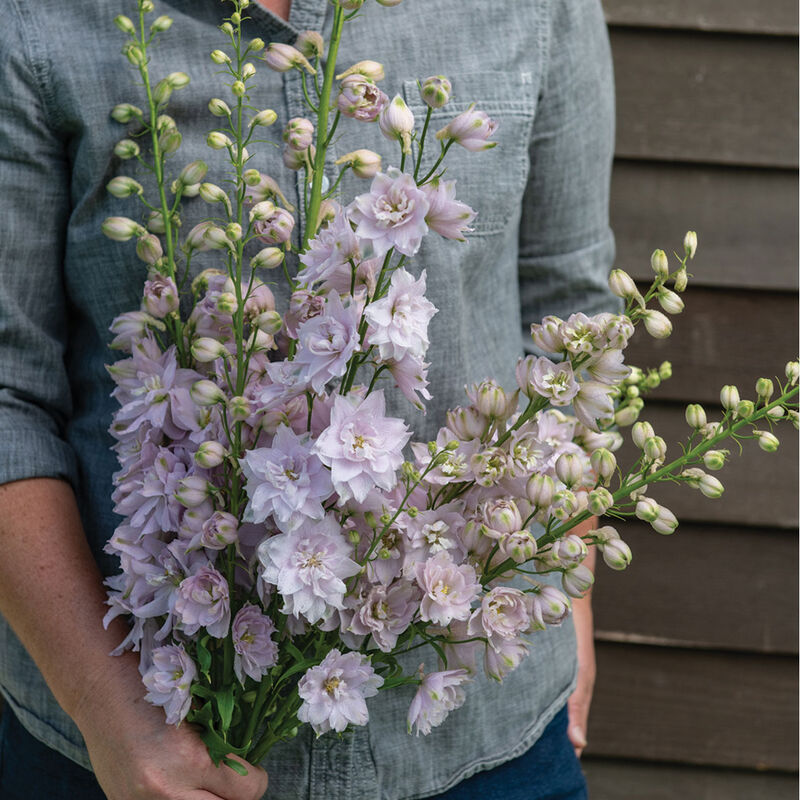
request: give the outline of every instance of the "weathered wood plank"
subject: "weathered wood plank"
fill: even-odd
[[[792,168],[797,166],[797,41],[791,38],[692,33],[625,28],[611,29],[617,92],[617,154],[625,157]]]
[[[587,755],[762,769],[796,770],[797,766],[797,661],[795,657],[708,652],[600,642],[597,648],[598,675],[589,727]]]
[[[611,200],[611,221],[617,241],[617,265],[639,278],[650,279],[649,255],[657,245],[668,252],[679,249],[685,230],[697,230],[700,242],[692,284],[761,289],[780,289],[796,291],[798,284],[798,183],[795,171],[722,167],[713,165],[666,163],[617,159],[612,175]]]
[[[622,522],[610,521],[633,550],[633,561],[626,571],[613,575],[600,563],[593,595],[596,636],[601,641],[650,641],[684,646],[791,654],[797,654],[798,609],[796,603],[786,599],[798,597],[797,568],[798,542],[796,533],[764,529],[687,525],[681,525],[672,537],[659,536],[647,525],[638,521]]]
[[[651,496],[672,510],[683,524],[691,522],[754,526],[760,529],[768,527],[793,529],[797,527],[798,457],[798,432],[787,422],[776,429],[781,443],[777,453],[764,453],[752,439],[743,443],[744,451],[740,457],[736,443],[728,447],[733,455],[725,468],[716,474],[725,486],[725,492],[719,500],[705,498],[699,491],[667,483],[660,484],[650,492]],[[690,430],[684,419],[685,408],[681,405],[662,405],[650,403],[641,417],[653,423],[657,434],[664,438],[668,446],[668,459],[679,456],[678,442],[685,442]],[[636,449],[627,441],[618,457],[621,465],[632,465],[631,453]],[[709,408],[709,419],[721,418]]]
[[[726,384],[737,384],[743,397],[755,398],[755,382],[760,376],[784,379],[786,361],[795,355],[797,343],[798,302],[796,294],[769,292],[713,290],[694,287],[690,282],[690,288],[682,295],[687,307],[682,313],[673,317],[673,334],[667,339],[656,340],[639,330],[626,353],[626,361],[641,366],[653,367],[668,359],[673,364],[673,376],[659,387],[653,396],[660,401],[669,400],[684,402],[719,403],[719,389]]]
[[[768,773],[752,771],[633,762],[624,760],[591,758],[585,757],[582,762],[592,800],[753,800],[758,797],[773,800],[796,800],[798,793],[798,780],[796,775],[784,773]]]
[[[661,28],[695,29],[699,30],[756,34],[796,35],[798,31],[798,16],[797,5],[791,0],[760,0],[756,2],[732,2],[728,0],[661,0],[657,3],[642,2],[638,0],[603,0],[604,13],[609,24]]]

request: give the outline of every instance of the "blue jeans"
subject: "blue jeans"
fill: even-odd
[[[564,708],[548,726],[536,744],[523,755],[489,771],[480,773],[430,800],[587,800],[586,788],[579,764],[566,735],[567,715]],[[104,800],[105,796],[91,773],[38,741],[26,731],[6,705],[0,718],[0,799],[5,800],[28,800],[40,798],[50,800]]]

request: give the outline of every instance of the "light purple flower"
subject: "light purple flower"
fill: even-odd
[[[278,647],[271,637],[276,628],[270,617],[263,614],[258,606],[248,603],[241,608],[234,619],[231,630],[235,654],[234,659],[234,672],[243,686],[245,674],[257,682],[273,666],[277,663]]]
[[[336,212],[333,218],[328,224],[321,228],[309,243],[308,249],[301,257],[302,267],[298,274],[298,279],[307,285],[326,280],[339,271],[345,268],[349,276],[351,268],[348,262],[352,259],[357,264],[361,259],[360,246],[347,216],[340,206],[336,206]]]
[[[294,227],[295,221],[290,212],[282,208],[276,208],[272,214],[265,219],[255,221],[253,225],[254,230],[262,242],[270,245],[281,244],[290,239]]]
[[[215,511],[202,525],[199,541],[204,547],[214,550],[223,549],[238,540],[238,522],[235,516],[227,512]]]
[[[362,400],[354,402],[346,396],[336,395],[331,413],[331,423],[318,437],[313,449],[323,463],[330,467],[333,485],[343,504],[352,498],[361,503],[375,485],[388,491],[397,483],[396,471],[403,462],[402,450],[411,435],[403,420],[385,416],[385,402],[382,390],[377,390]]]
[[[609,349],[587,362],[584,366],[594,380],[611,385],[620,383],[630,374],[631,368],[623,364],[624,356],[622,350],[616,349]]]
[[[407,629],[418,607],[419,592],[416,586],[406,580],[399,580],[388,586],[376,585],[371,588],[352,620],[348,628],[351,632],[361,635],[371,634],[378,648],[384,652],[390,652],[396,645],[398,636]]]
[[[415,564],[415,577],[424,594],[420,607],[420,616],[423,621],[445,626],[453,620],[466,620],[470,615],[470,607],[473,600],[478,597],[482,588],[473,567],[468,564],[456,565],[447,551],[441,551],[425,562]]]
[[[418,188],[412,176],[390,167],[386,173],[378,173],[372,182],[370,192],[357,196],[349,208],[349,216],[357,225],[356,234],[359,238],[371,241],[375,256],[382,256],[393,247],[399,252],[412,257],[419,249],[423,235],[427,234],[428,226],[424,219],[429,210],[429,202],[424,192]]]
[[[181,582],[175,604],[175,613],[180,623],[181,631],[191,636],[203,626],[214,638],[225,638],[230,624],[230,606],[228,585],[225,577],[212,567],[202,567]]]
[[[143,294],[142,309],[154,317],[162,319],[172,312],[176,311],[179,306],[179,293],[174,280],[170,277],[159,274],[155,274],[145,282]]]
[[[494,646],[487,645],[484,658],[484,667],[488,676],[498,681],[502,681],[505,676],[516,668],[527,654],[527,645],[518,638],[498,638]]]
[[[366,77],[355,73],[344,77],[340,84],[340,93],[337,99],[337,107],[343,115],[360,121],[373,122],[378,116],[388,102],[388,96]]]
[[[298,288],[290,297],[289,307],[284,316],[284,327],[288,336],[297,339],[297,330],[300,324],[322,313],[325,302],[324,296],[316,294],[306,289]]]
[[[464,233],[473,230],[468,227],[470,223],[476,216],[476,212],[466,204],[455,199],[455,187],[456,181],[447,181],[435,180],[421,187],[427,198],[430,206],[426,219],[428,226],[445,238],[464,241]]]
[[[322,313],[302,323],[297,330],[299,346],[293,362],[305,367],[307,377],[315,393],[321,393],[330,379],[344,375],[350,358],[359,347],[359,338],[358,329],[359,316],[353,303],[344,308],[338,293],[331,293],[328,297]]]
[[[311,624],[327,616],[331,608],[342,609],[346,587],[344,580],[360,572],[360,565],[351,560],[352,546],[344,539],[334,518],[327,516],[321,521],[305,524],[300,532],[279,534],[265,540],[258,548],[258,559],[262,566],[262,578],[266,583],[274,584],[285,601],[280,613],[302,616]]]
[[[466,695],[461,685],[471,679],[467,669],[456,669],[430,673],[423,678],[409,708],[407,719],[408,733],[416,725],[416,734],[428,735],[433,727],[440,726],[451,711],[463,705]]]
[[[292,532],[310,519],[319,520],[324,516],[322,503],[331,493],[333,489],[329,474],[318,457],[311,450],[306,437],[298,437],[288,426],[280,425],[270,447],[248,450],[239,462],[247,482],[245,487],[249,500],[244,519],[248,522],[261,523],[273,516],[276,524],[283,532]]]
[[[565,348],[571,353],[576,354],[586,353],[593,354],[604,345],[603,331],[598,323],[593,319],[580,312],[572,315],[559,325],[559,332]]]
[[[530,596],[513,587],[497,586],[485,594],[482,598],[480,607],[474,611],[469,620],[467,631],[470,636],[485,636],[490,646],[499,650],[510,640],[516,640],[519,635],[530,630],[531,626],[532,601]]]
[[[366,343],[377,346],[382,360],[399,361],[408,354],[420,359],[424,357],[429,345],[428,326],[437,309],[425,296],[426,274],[424,269],[418,280],[402,267],[393,272],[389,289],[385,297],[367,306],[363,314],[369,325]]]
[[[613,391],[614,387],[598,381],[585,381],[580,384],[580,388],[573,400],[573,406],[575,414],[581,423],[592,430],[598,431],[598,422],[602,424],[610,421],[613,417],[614,412]]]
[[[119,349],[127,352],[131,352],[132,347],[144,338],[150,330],[165,330],[164,323],[143,311],[132,311],[120,314],[113,321],[109,329],[115,336],[109,346],[114,349]],[[107,368],[112,376],[117,365]]]
[[[565,361],[557,364],[544,357],[533,358],[529,356],[523,364],[527,363],[529,367],[526,376],[530,385],[536,393],[548,399],[552,405],[561,406],[569,404],[578,392],[579,386],[575,379],[570,361]]]
[[[154,705],[164,707],[168,724],[177,724],[185,718],[191,705],[191,685],[197,676],[197,671],[194,663],[181,645],[166,645],[152,650],[152,664],[141,677],[148,691],[144,698]]]
[[[419,357],[409,352],[399,360],[388,362],[388,369],[402,393],[415,407],[424,412],[425,408],[423,400],[431,400],[431,395],[427,388],[429,384],[427,377],[427,368],[431,365]]]
[[[332,649],[318,666],[310,668],[298,682],[298,694],[304,701],[297,713],[298,720],[310,723],[318,736],[331,730],[343,732],[349,724],[365,725],[369,719],[365,699],[375,695],[383,682],[383,678],[375,673],[366,656],[356,652],[343,654],[337,649]]]

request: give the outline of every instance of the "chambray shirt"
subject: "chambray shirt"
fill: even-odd
[[[429,297],[439,309],[430,326],[431,400],[425,418],[397,397],[392,409],[413,421],[420,437],[433,438],[447,408],[464,403],[463,385],[490,375],[513,387],[513,368],[528,339],[529,324],[547,314],[592,313],[614,307],[604,282],[614,254],[607,207],[613,136],[613,85],[607,37],[598,0],[407,0],[394,9],[367,0],[359,21],[346,27],[338,67],[369,57],[386,65],[385,92],[403,96],[421,125],[424,112],[415,80],[443,73],[453,82],[453,101],[433,114],[433,131],[474,102],[499,123],[496,148],[476,155],[453,146],[446,177],[457,179],[457,196],[479,212],[467,245],[428,236],[411,269],[427,269]],[[139,307],[145,269],[129,245],[113,244],[100,233],[100,221],[111,215],[139,216],[135,201],[113,199],[103,188],[113,175],[128,174],[153,187],[134,162],[120,163],[111,150],[127,129],[109,118],[109,109],[123,100],[144,106],[135,71],[119,53],[124,39],[111,22],[116,14],[136,11],[131,0],[0,0],[0,437],[0,483],[38,476],[62,477],[74,486],[89,543],[105,575],[119,568],[101,549],[120,520],[111,512],[111,477],[116,467],[107,432],[114,405],[104,364],[111,362],[109,323],[118,313]],[[470,687],[467,703],[428,737],[407,736],[404,723],[412,689],[386,691],[370,701],[370,726],[315,740],[308,730],[269,755],[270,799],[409,800],[441,792],[468,776],[520,754],[533,743],[566,700],[575,681],[574,631],[569,623],[532,637],[530,657],[499,686],[483,679]],[[175,93],[169,110],[183,133],[183,147],[171,161],[173,172],[200,157],[211,165],[208,180],[223,181],[221,158],[203,144],[216,120],[206,111],[209,96],[227,97],[208,52],[223,44],[217,27],[224,9],[218,0],[157,0],[156,13],[168,13],[176,22],[153,51],[152,71],[156,78],[178,69],[190,73],[192,85]],[[6,700],[31,734],[82,765],[90,766],[80,732],[55,701],[23,646],[0,618],[0,684]],[[333,10],[327,0],[293,0],[289,24],[252,5],[246,36],[292,43],[300,30],[330,30]],[[253,98],[258,106],[274,108],[282,121],[305,115],[298,73],[277,74],[261,65]],[[382,138],[376,126],[342,120],[332,157],[362,146],[382,152],[385,166],[398,163],[397,147]],[[253,165],[276,178],[295,206],[301,207],[298,176],[285,168],[275,147],[262,146]],[[200,199],[188,199],[183,208],[183,231],[211,213]],[[345,201],[368,187],[349,173],[342,186]],[[198,269],[214,265],[213,253],[192,263]],[[434,141],[424,155],[429,164],[438,149]],[[407,666],[413,670],[423,657],[416,651]]]

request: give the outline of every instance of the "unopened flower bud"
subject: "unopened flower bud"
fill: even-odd
[[[608,283],[610,291],[616,296],[628,300],[632,300],[641,307],[645,305],[643,297],[639,291],[630,275],[626,272],[620,269],[613,269],[609,275]]]
[[[483,381],[472,388],[470,397],[480,413],[487,417],[494,419],[506,419],[516,407],[516,401],[512,410],[511,401],[502,387],[493,380],[489,379]],[[516,400],[516,392],[512,397]]]
[[[215,511],[203,524],[201,541],[203,546],[212,550],[220,550],[238,541],[238,521],[235,516],[227,512]]]
[[[249,217],[250,221],[262,221],[270,218],[276,211],[276,206],[271,200],[265,200],[254,205],[249,212]]]
[[[153,234],[145,234],[138,238],[136,249],[137,256],[145,263],[151,265],[163,257],[163,251],[161,243],[157,236]]]
[[[384,79],[385,73],[383,65],[377,62],[369,60],[363,60],[353,65],[340,74],[336,75],[336,80],[340,81],[350,75],[356,74],[364,77],[372,83],[376,83]]]
[[[227,350],[223,344],[217,340],[210,337],[199,337],[192,342],[191,347],[191,352],[194,359],[201,363],[208,363],[212,362],[218,358],[228,354]]]
[[[142,0],[141,4],[141,8],[144,13],[152,13],[154,10],[154,5],[152,0]]]
[[[572,597],[579,598],[583,596],[592,586],[594,582],[594,577],[590,569],[583,564],[579,564],[562,574],[562,586],[565,592]]]
[[[130,122],[133,119],[142,119],[142,110],[136,106],[129,103],[122,103],[115,106],[111,112],[111,117],[116,121],[123,124]]]
[[[662,313],[656,310],[646,309],[642,314],[642,316],[646,330],[653,338],[660,339],[669,337],[672,332],[672,324],[668,318]]]
[[[689,259],[693,259],[696,251],[698,242],[696,232],[692,231],[688,231],[685,236],[683,244],[684,246],[684,250]]]
[[[669,314],[678,314],[682,312],[684,308],[684,303],[678,294],[670,290],[664,286],[660,286],[658,290],[657,297],[659,303],[665,312]]]
[[[643,449],[647,440],[655,435],[654,429],[650,423],[645,421],[639,421],[634,424],[631,431],[632,440],[639,449]]]
[[[555,465],[555,470],[558,477],[569,489],[582,481],[583,477],[583,459],[575,453],[564,453],[557,458]]]
[[[228,37],[234,34],[234,29],[230,22],[226,22],[219,26],[221,32],[225,33]]]
[[[147,220],[147,228],[151,233],[160,234],[164,234],[166,231],[166,226],[164,218],[161,211],[151,211]]]
[[[117,28],[122,32],[133,36],[136,32],[136,29],[131,19],[125,15],[117,15],[113,21]]]
[[[756,390],[759,400],[766,404],[769,400],[774,392],[774,385],[771,379],[762,377],[757,380],[756,385]]]
[[[724,385],[720,392],[720,400],[721,404],[726,410],[735,411],[740,401],[739,391],[737,387],[732,385]]]
[[[116,176],[110,180],[106,187],[107,191],[112,195],[118,198],[125,198],[134,195],[142,194],[143,188],[139,182],[127,176]]]
[[[657,519],[660,507],[658,503],[651,498],[645,497],[638,501],[635,510],[635,516],[641,520],[651,523]]]
[[[793,386],[797,383],[800,378],[800,361],[789,361],[785,367],[785,373],[791,384]]]
[[[661,249],[656,249],[651,256],[651,266],[654,272],[659,278],[664,279],[669,275],[669,265],[666,253]]]
[[[379,127],[384,136],[389,139],[402,141],[403,153],[410,153],[410,136],[414,129],[414,116],[400,95],[395,95],[391,102],[381,111],[379,118]]]
[[[443,75],[427,77],[421,84],[420,93],[423,100],[430,108],[437,109],[442,107],[450,100],[452,93],[452,86],[449,80]]]
[[[597,545],[601,551],[604,562],[612,569],[619,571],[625,569],[631,563],[632,557],[632,553],[629,546],[620,538],[616,538],[601,546]]]
[[[644,448],[644,453],[647,458],[652,461],[663,461],[666,456],[666,444],[663,438],[659,436],[652,436],[645,441]]]
[[[242,79],[246,81],[252,77],[256,74],[256,68],[252,63],[248,62],[243,65],[242,70]]]
[[[225,231],[227,238],[234,242],[241,239],[243,231],[242,232],[242,227],[239,223],[235,222],[231,222],[226,226]]]
[[[241,25],[241,15],[237,10],[231,14],[230,20],[233,25],[237,27]],[[244,7],[244,3],[240,3],[240,7]]]
[[[165,155],[170,155],[174,153],[180,148],[182,141],[182,136],[178,130],[173,128],[164,132],[159,138],[158,141],[159,146]]]
[[[231,111],[227,103],[221,99],[217,98],[212,98],[208,104],[208,108],[211,113],[212,114],[217,117],[225,117],[230,115]]]
[[[295,46],[306,58],[311,59],[318,58],[322,56],[324,52],[324,41],[322,35],[316,31],[303,31],[298,36],[295,42]]]
[[[178,89],[183,88],[190,83],[190,78],[188,74],[180,71],[176,71],[169,74],[164,80],[170,85],[172,89]]]
[[[688,468],[681,473],[681,475],[689,486],[700,490],[703,495],[712,499],[719,498],[724,491],[723,485],[716,477],[709,475],[702,470],[697,468]]]
[[[275,335],[281,330],[283,323],[281,316],[276,310],[268,310],[258,315],[253,321],[253,324],[261,331],[271,336]]]
[[[210,380],[204,379],[194,383],[190,390],[190,395],[194,403],[202,407],[211,406],[220,403],[225,402],[226,396],[220,387]]]
[[[268,127],[274,124],[277,119],[277,113],[271,109],[263,109],[256,114],[251,120],[250,124],[264,127]]]
[[[713,470],[720,470],[724,465],[729,451],[725,450],[708,450],[703,456],[703,461],[706,468]]]
[[[205,182],[200,185],[199,194],[202,199],[209,203],[223,202],[227,200],[227,195],[223,189],[217,185]]]
[[[683,292],[687,288],[688,282],[688,274],[686,268],[681,268],[676,274],[673,285],[676,292]]]
[[[656,518],[651,521],[651,527],[658,533],[664,535],[669,535],[673,533],[678,526],[678,521],[674,514],[668,509],[662,506],[658,506],[658,512]]]
[[[211,60],[216,64],[220,65],[232,62],[231,61],[230,57],[223,51],[219,49],[215,49],[210,55]]]
[[[458,407],[447,412],[446,417],[446,423],[449,430],[453,432],[457,438],[463,441],[468,441],[472,439],[480,439],[484,434],[488,428],[489,422],[488,418],[481,414],[477,409],[469,407],[467,408]]]
[[[366,0],[340,0],[340,6],[344,9],[348,11],[353,11],[361,8]]]
[[[235,313],[238,307],[236,296],[233,292],[223,292],[216,296],[216,306],[219,311],[226,314],[231,314]]]
[[[387,7],[393,7],[399,5],[403,0],[376,0],[381,5]]]
[[[360,178],[369,179],[373,178],[380,170],[381,166],[381,156],[373,151],[365,149],[358,149],[342,156],[335,161],[335,164],[347,164],[351,167],[353,174]]]
[[[754,431],[754,435],[758,441],[758,445],[763,451],[771,453],[776,451],[779,446],[779,440],[774,434],[768,431]]]
[[[526,487],[526,496],[533,505],[539,508],[548,508],[552,503],[555,490],[555,484],[553,480],[550,476],[544,474],[534,473],[528,480]]]
[[[597,487],[588,494],[588,507],[594,516],[600,516],[606,513],[614,504],[614,499],[610,492],[605,487]]]
[[[601,447],[591,453],[590,460],[591,466],[601,482],[606,483],[612,478],[616,471],[617,464],[615,456],[610,450]]]
[[[528,530],[519,530],[511,533],[500,539],[499,550],[502,555],[507,558],[511,558],[515,563],[520,564],[530,560],[535,556],[537,549],[537,545],[536,540]]]
[[[173,20],[169,16],[161,15],[153,22],[150,28],[151,33],[159,33],[167,31],[173,25]]]
[[[235,421],[244,421],[251,415],[252,411],[250,400],[243,396],[234,396],[228,400],[227,406],[230,417]]]
[[[755,403],[747,398],[743,400],[740,400],[735,409],[735,416],[740,417],[749,417],[755,412]]]
[[[231,86],[231,90],[234,96],[238,98],[243,97],[246,92],[246,87],[244,82],[240,80],[236,80]]]
[[[115,155],[124,160],[126,160],[137,156],[140,152],[140,147],[135,141],[128,139],[123,139],[116,144],[113,151]]]
[[[687,423],[691,428],[698,429],[706,425],[707,421],[706,413],[702,406],[698,404],[689,404],[686,409],[685,416]]]
[[[634,396],[627,405],[617,410],[614,415],[614,423],[621,427],[625,427],[631,425],[636,421],[644,406],[643,400],[640,397]]]
[[[146,231],[141,225],[130,219],[125,217],[109,217],[102,223],[101,228],[102,232],[109,238],[115,241],[124,242],[130,240],[132,237],[144,235]]]
[[[303,151],[308,149],[313,142],[314,132],[314,128],[312,122],[306,118],[298,118],[289,119],[283,131],[283,141],[287,143],[292,149]]]
[[[286,72],[294,68],[304,69],[311,74],[315,74],[316,70],[311,65],[308,60],[299,50],[287,44],[273,42],[269,44],[263,59],[269,68],[279,72]]]
[[[565,489],[554,493],[553,500],[552,513],[559,520],[564,521],[568,519],[576,513],[579,509],[579,501],[576,495],[570,489]]]
[[[661,380],[667,380],[672,377],[672,365],[670,361],[665,361],[661,363],[658,369],[658,374]]]
[[[203,468],[209,469],[219,466],[224,460],[228,454],[227,449],[220,442],[214,441],[205,441],[200,444],[194,456],[195,462]]]
[[[280,248],[274,247],[266,247],[257,253],[250,261],[250,265],[252,269],[272,269],[282,265],[284,258],[284,253]]]
[[[154,101],[159,105],[167,103],[171,96],[173,88],[166,79],[161,79],[155,86],[152,93]]]
[[[179,488],[175,493],[175,499],[187,508],[197,507],[206,501],[212,495],[212,488],[208,481],[200,476],[196,475],[189,475],[178,482]]]

